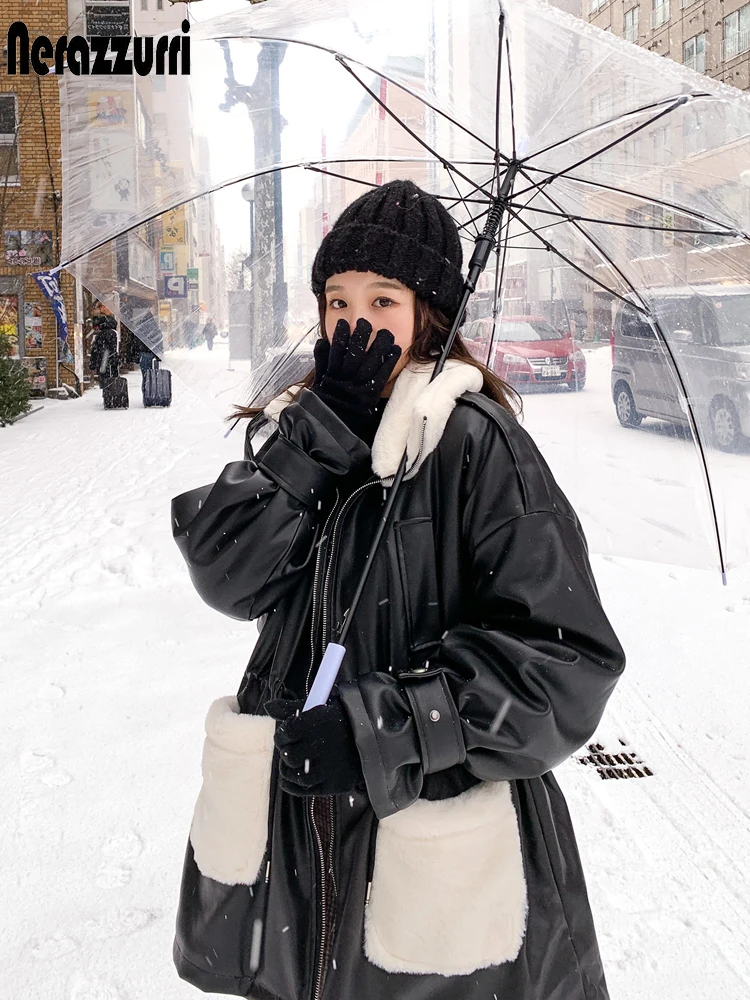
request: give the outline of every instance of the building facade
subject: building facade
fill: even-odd
[[[743,90],[750,89],[750,2],[740,0],[634,0],[583,0],[581,16],[595,25],[648,49]]]
[[[0,332],[10,337],[12,356],[21,359],[30,372],[35,396],[61,384],[76,385],[76,373],[81,382],[85,363],[81,328],[74,325],[75,309],[74,280],[64,273],[61,283],[69,319],[69,342],[58,343],[58,325],[54,314],[32,274],[49,269],[59,262],[61,242],[61,143],[58,86],[55,76],[9,75],[7,50],[0,57],[0,255]],[[49,0],[43,7],[30,5],[22,0],[3,0],[0,27],[4,46],[10,24],[21,20],[27,27],[31,39],[43,34],[54,39],[66,33],[68,22],[67,0]]]

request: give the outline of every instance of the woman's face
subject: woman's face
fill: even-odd
[[[325,336],[331,341],[337,323],[342,318],[346,320],[353,331],[359,318],[365,318],[372,326],[371,344],[379,330],[386,329],[392,333],[396,344],[401,347],[402,353],[388,385],[390,386],[406,363],[408,350],[413,341],[415,320],[415,293],[400,282],[371,272],[350,271],[334,275],[326,282]]]

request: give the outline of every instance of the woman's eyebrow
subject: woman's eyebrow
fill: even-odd
[[[383,280],[371,282],[369,287],[390,288],[397,290],[404,290],[402,285],[393,281]]]
[[[327,285],[325,289],[325,293],[332,291],[343,291],[344,287],[341,285]]]

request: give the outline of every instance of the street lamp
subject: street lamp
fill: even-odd
[[[254,183],[250,181],[244,184],[241,192],[244,200],[249,204],[250,225],[249,253],[243,262],[244,266],[250,269],[252,266],[254,255],[255,233],[255,198]]]

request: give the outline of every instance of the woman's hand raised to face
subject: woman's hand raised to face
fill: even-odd
[[[312,389],[355,434],[363,438],[374,419],[377,403],[401,356],[401,348],[395,344],[393,335],[387,330],[381,329],[368,349],[372,326],[366,319],[359,319],[352,333],[346,320],[341,319],[337,324],[331,343],[324,337],[318,340],[314,348],[315,377]]]

